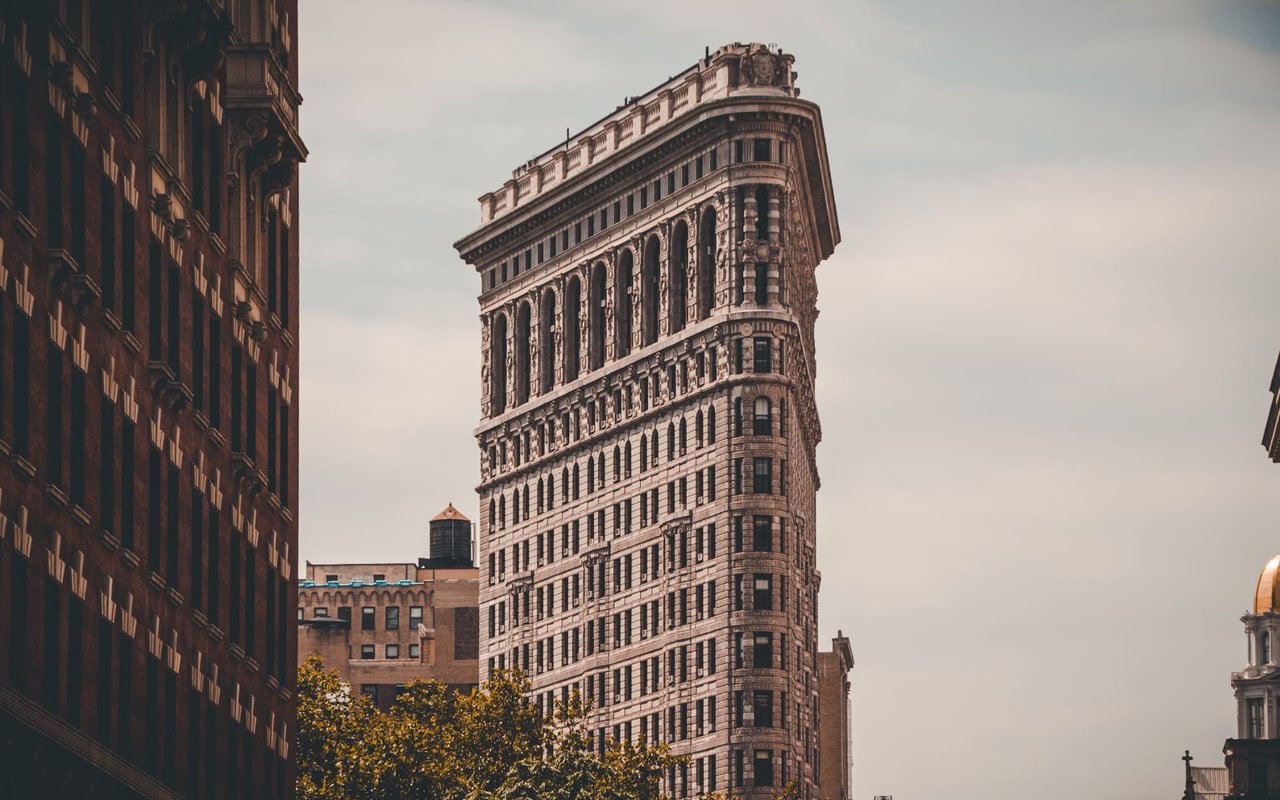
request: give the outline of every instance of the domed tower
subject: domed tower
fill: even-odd
[[[1237,738],[1227,740],[1224,749],[1230,784],[1229,797],[1280,797],[1280,669],[1277,664],[1276,646],[1280,635],[1280,554],[1266,564],[1257,582],[1251,612],[1242,617],[1248,642],[1248,663],[1244,670],[1231,675],[1237,703]]]
[[[472,551],[472,522],[450,503],[429,522],[429,562],[432,567],[472,567],[474,563]]]

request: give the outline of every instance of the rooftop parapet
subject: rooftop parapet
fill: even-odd
[[[574,136],[567,136],[564,143],[535,157],[513,171],[512,178],[499,189],[480,196],[481,226],[490,223],[610,156],[630,146],[701,105],[739,95],[799,97],[799,89],[794,85],[797,74],[792,71],[793,56],[784,53],[774,45],[733,43],[709,53],[696,64],[643,95],[629,98],[613,112]]]

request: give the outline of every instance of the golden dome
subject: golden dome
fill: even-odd
[[[469,522],[468,518],[459,511],[450,503],[445,508],[431,520],[432,522],[446,520],[451,521],[456,520]]]
[[[1280,611],[1280,555],[1276,555],[1268,562],[1259,577],[1255,594],[1254,609],[1254,614],[1274,613]]]

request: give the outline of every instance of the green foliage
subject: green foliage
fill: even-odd
[[[464,696],[436,682],[412,682],[387,714],[379,712],[367,697],[353,696],[335,672],[325,670],[318,657],[312,656],[298,668],[298,800],[419,800],[426,798],[461,800],[659,800],[658,779],[667,769],[687,759],[672,755],[665,746],[634,746],[612,742],[602,757],[591,748],[583,723],[588,708],[575,696],[566,704],[557,704],[553,717],[545,720],[527,699],[530,682],[519,672],[496,672],[484,686]]]

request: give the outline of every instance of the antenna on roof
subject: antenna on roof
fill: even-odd
[[[570,141],[570,128],[566,127],[565,134],[565,149],[568,150]]]
[[[709,66],[710,62],[710,46],[706,44],[704,54],[705,65]]]

